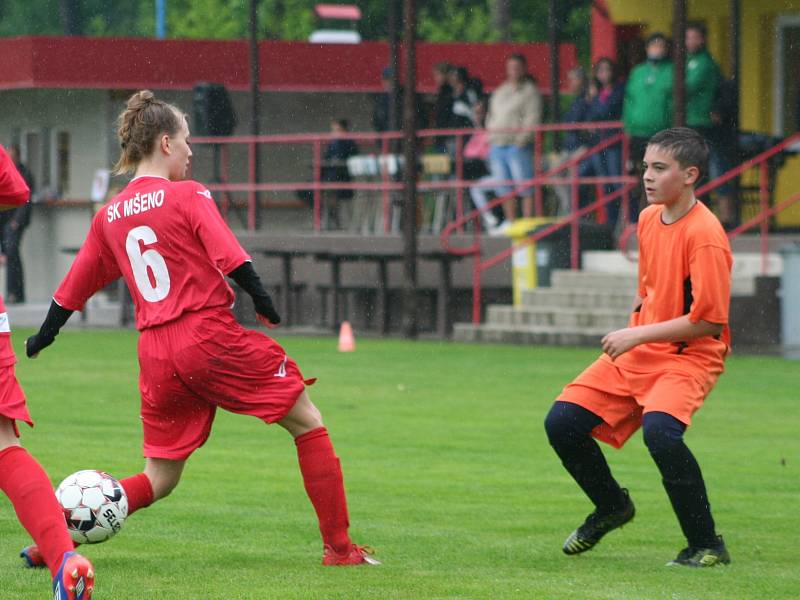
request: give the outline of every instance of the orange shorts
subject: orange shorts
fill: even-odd
[[[693,414],[698,410],[716,382],[717,375],[709,376],[704,383],[689,374],[673,370],[648,373],[638,373],[619,368],[610,361],[599,358],[562,390],[559,400],[576,404],[596,414],[605,421],[593,429],[592,436],[619,449],[632,436],[641,425],[643,414],[649,412],[665,412],[689,426]]]

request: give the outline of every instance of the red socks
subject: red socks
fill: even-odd
[[[145,508],[153,503],[154,495],[151,482],[144,472],[118,481],[125,491],[128,501],[128,517],[141,508]]]
[[[57,502],[50,479],[37,461],[21,446],[12,446],[0,451],[0,487],[7,495],[14,507],[20,522],[32,537],[51,572],[54,576],[60,566],[64,554],[73,550],[74,546],[66,527],[63,511]]]
[[[297,448],[300,469],[304,480],[305,488],[317,514],[324,544],[331,546],[336,552],[341,553],[349,550],[351,543],[348,533],[349,521],[341,468],[339,460],[335,453],[326,429],[321,427],[297,437],[295,441]]]

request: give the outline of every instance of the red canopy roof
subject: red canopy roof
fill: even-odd
[[[362,14],[359,8],[355,5],[319,4],[315,6],[315,12],[318,17],[325,19],[335,19],[356,21],[361,19]]]
[[[29,88],[190,89],[200,80],[222,83],[233,90],[249,90],[249,54],[247,41],[159,40],[147,38],[20,37],[0,39],[0,90]],[[389,46],[383,42],[365,42],[350,45],[314,44],[304,42],[264,41],[259,44],[261,89],[273,91],[309,91],[375,92],[381,90],[381,72],[389,63]],[[487,89],[492,89],[504,79],[504,60],[511,52],[526,55],[530,70],[544,91],[549,91],[549,49],[545,43],[517,44],[419,43],[417,49],[418,90],[425,92],[435,91],[431,68],[442,60],[467,67],[472,75],[481,79]],[[566,71],[577,64],[576,50],[573,44],[562,44],[560,48],[560,65],[563,82]]]

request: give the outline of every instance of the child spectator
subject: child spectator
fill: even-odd
[[[600,122],[621,120],[625,87],[619,80],[616,65],[610,58],[604,57],[598,60],[594,68],[594,79],[589,88],[589,105],[586,120]],[[621,144],[614,144],[592,155],[591,159],[595,175],[609,177],[620,176],[622,172]],[[613,229],[618,221],[621,198],[606,205],[607,222]],[[619,133],[619,130],[599,129],[593,133],[588,145],[593,146]],[[619,188],[620,184],[609,183],[604,185],[604,191],[607,196]],[[635,220],[634,213],[631,219]]]
[[[330,142],[325,149],[323,157],[323,163],[321,171],[321,181],[329,183],[349,183],[351,180],[347,165],[348,158],[357,155],[359,151],[357,144],[346,136],[349,131],[349,120],[342,118],[337,118],[332,120],[330,125],[331,131],[337,137]],[[331,191],[325,194],[325,203],[329,229],[337,229],[341,227],[339,210],[341,201],[353,199],[353,189],[340,189]]]

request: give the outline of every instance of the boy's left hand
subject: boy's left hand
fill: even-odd
[[[638,336],[637,328],[625,328],[608,333],[602,340],[602,347],[604,352],[610,356],[612,361],[641,343]]]

